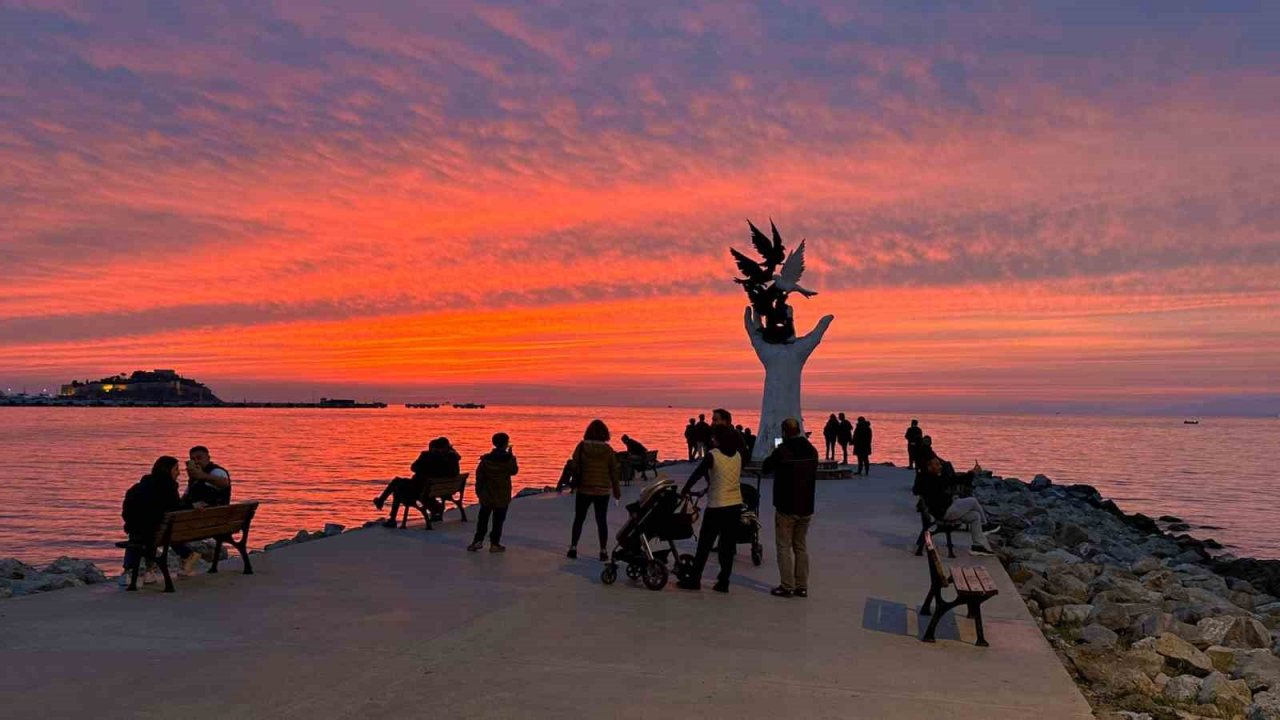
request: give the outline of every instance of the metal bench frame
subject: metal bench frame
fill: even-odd
[[[127,591],[137,591],[137,579],[143,560],[159,565],[165,584],[164,593],[174,593],[175,589],[168,566],[168,553],[173,543],[185,543],[214,538],[216,545],[209,573],[217,573],[223,542],[234,546],[240,554],[243,562],[243,574],[253,574],[247,543],[250,526],[259,504],[255,501],[221,506],[174,511],[167,513],[152,540],[147,543],[118,542],[116,546],[140,550],[142,555],[138,563],[131,570],[130,580]],[[180,526],[190,519],[199,519],[201,515],[225,513],[227,508],[244,508],[244,517],[236,529],[226,532],[186,532],[174,537],[174,523]],[[217,528],[221,530],[231,523],[225,523]],[[238,540],[232,536],[237,532],[241,535]]]
[[[976,632],[976,646],[987,647],[980,607],[982,603],[999,593],[984,567],[959,567],[961,574],[959,581],[947,568],[932,541],[932,537],[926,534],[925,545],[928,556],[931,586],[919,613],[920,617],[933,615],[922,640],[930,643],[935,642],[935,631],[942,617],[948,612],[961,605],[968,606],[968,616],[974,621]],[[950,585],[955,589],[956,598],[949,602],[942,597],[942,589]]]
[[[466,484],[470,473],[462,473],[452,478],[435,478],[427,480],[420,495],[413,503],[405,503],[400,528],[406,528],[410,509],[417,509],[423,516],[426,530],[433,530],[433,523],[431,513],[427,508],[427,500],[432,499],[438,499],[445,503],[452,503],[459,511],[462,522],[467,522],[463,500]]]

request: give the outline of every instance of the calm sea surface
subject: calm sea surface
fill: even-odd
[[[183,457],[193,443],[210,446],[214,459],[233,473],[235,499],[262,501],[250,541],[253,547],[331,522],[357,525],[378,516],[370,501],[389,477],[409,474],[408,465],[433,437],[446,434],[463,456],[463,471],[471,471],[494,431],[508,431],[522,466],[516,487],[552,485],[590,418],[605,418],[617,439],[626,432],[659,452],[662,459],[684,456],[683,423],[698,411],[644,408],[491,407],[481,410],[387,408],[382,410],[280,409],[0,408],[0,556],[42,563],[64,554],[90,559],[114,570],[119,553],[111,544],[121,537],[120,503],[124,492],[163,453]],[[1195,525],[1211,527],[1194,532],[1227,543],[1235,554],[1280,559],[1280,490],[1270,467],[1280,454],[1280,420],[1209,418],[1192,427],[1179,418],[1114,418],[1071,416],[919,416],[940,454],[965,470],[976,460],[999,474],[1027,479],[1041,471],[1059,482],[1089,482],[1128,511],[1177,515]],[[876,434],[872,461],[905,464],[904,432],[907,416],[854,410],[870,417]],[[754,424],[755,412],[740,412],[734,419]],[[810,417],[813,427],[825,416],[825,410]]]

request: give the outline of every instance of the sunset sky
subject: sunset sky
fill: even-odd
[[[747,220],[776,222],[788,242],[809,241],[806,284],[822,294],[792,300],[802,333],[827,312],[837,317],[809,365],[804,388],[811,401],[881,409],[1280,412],[1280,3],[1252,2],[648,2],[88,2],[0,0],[0,388],[34,388],[140,368],[175,368],[229,399],[306,399],[311,393],[387,400],[754,405],[763,374],[743,333],[741,293],[727,246],[748,247]]]

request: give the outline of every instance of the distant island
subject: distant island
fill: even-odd
[[[206,385],[193,379],[184,377],[172,369],[137,370],[126,376],[122,374],[97,380],[75,381],[62,385],[57,396],[47,394],[29,395],[25,393],[14,395],[0,394],[0,406],[140,407],[275,408],[334,408],[343,409],[388,407],[384,402],[359,402],[349,399],[321,398],[319,402],[227,402],[222,400]]]

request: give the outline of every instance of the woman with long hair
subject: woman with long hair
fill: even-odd
[[[621,497],[620,466],[615,450],[609,445],[610,431],[601,419],[595,419],[587,427],[583,439],[574,450],[570,465],[575,491],[575,511],[570,544],[566,557],[573,559],[577,557],[577,547],[588,510],[593,508],[597,526],[601,560],[607,560],[608,527],[607,523],[608,501],[611,494],[616,499]]]
[[[179,509],[180,502],[179,489],[180,461],[175,457],[165,455],[154,462],[150,473],[144,476],[126,492],[122,506],[124,529],[130,540],[130,545],[126,550],[124,560],[125,574],[121,576],[121,585],[125,584],[125,578],[138,566],[143,557],[136,547],[149,545],[167,512]],[[143,580],[144,584],[155,580],[150,567]]]
[[[825,450],[824,457],[826,461],[835,461],[835,454],[836,442],[839,431],[839,421],[835,413],[831,413],[823,429],[823,435],[825,443]]]
[[[712,549],[719,539],[719,574],[713,590],[727,594],[736,551],[735,533],[740,525],[743,500],[740,487],[743,458],[740,439],[732,425],[715,425],[714,430],[714,446],[686,482],[683,491],[687,494],[696,483],[704,477],[707,481],[707,509],[703,516],[692,573],[688,578],[677,583],[681,589],[697,590],[701,588],[701,577]]]

